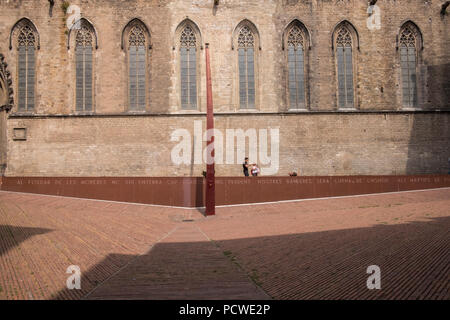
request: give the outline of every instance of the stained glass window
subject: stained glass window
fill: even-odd
[[[338,104],[339,108],[353,108],[354,106],[353,70],[352,45],[352,38],[349,30],[343,25],[338,31],[336,41],[336,54],[337,64],[338,86]]]
[[[34,110],[35,98],[35,59],[36,37],[33,30],[29,25],[25,25],[19,31],[17,40],[18,44],[18,111],[30,111]]]
[[[92,111],[93,91],[93,38],[92,31],[87,26],[83,26],[77,33],[76,38],[75,54],[76,58],[76,111]]]
[[[416,68],[417,64],[416,53],[416,34],[412,27],[406,26],[401,30],[400,37],[400,60],[401,68],[402,88],[403,106],[408,107],[413,107],[417,106],[417,77]]]
[[[290,109],[300,109],[305,108],[305,77],[304,68],[305,64],[304,43],[304,36],[302,30],[297,26],[293,26],[290,30],[287,37],[288,59],[288,74],[289,96]]]
[[[146,55],[147,57],[145,32],[141,25],[136,25],[131,28],[129,36],[129,98],[130,110],[135,111],[140,111],[145,110],[146,104],[146,78],[147,68]]]
[[[243,26],[239,32],[237,41],[238,43],[238,54],[239,76],[239,89],[240,107],[243,109],[248,109],[255,108],[255,60],[254,56],[255,38],[252,32],[248,26]]]
[[[187,25],[181,32],[180,43],[180,51],[181,93],[181,101],[182,109],[197,109],[197,42],[195,33],[191,26]]]

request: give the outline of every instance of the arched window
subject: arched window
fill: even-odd
[[[255,55],[254,51],[255,45],[255,37],[251,29],[247,25],[243,25],[239,30],[237,42],[238,52],[239,81],[239,88],[240,108],[247,109],[255,108]]]
[[[76,78],[76,111],[92,111],[93,107],[93,30],[86,24],[82,22],[81,28],[77,31],[75,41]]]
[[[417,28],[411,23],[406,23],[401,29],[399,39],[400,60],[402,89],[402,99],[404,107],[416,107],[418,103],[417,90],[417,50],[420,45],[420,34]]]
[[[181,76],[180,74],[181,82],[181,103],[182,109],[197,109],[197,41],[195,33],[192,27],[188,24],[181,30],[180,43],[180,68]]]
[[[295,20],[289,24],[283,35],[283,50],[287,49],[287,64],[288,86],[288,101],[289,109],[307,109],[307,94],[308,90],[307,81],[308,49],[309,51],[309,34],[305,26],[299,20]]]
[[[354,94],[353,71],[353,41],[351,32],[349,28],[346,24],[341,24],[335,32],[335,43],[337,71],[338,97],[338,108],[354,108]]]
[[[18,55],[18,111],[26,112],[34,110],[35,102],[35,61],[36,39],[35,29],[29,24],[26,23],[20,27],[17,35]]]
[[[135,111],[141,111],[146,109],[146,92],[147,54],[145,31],[143,27],[139,24],[136,24],[130,29],[128,41],[129,81],[129,109]]]

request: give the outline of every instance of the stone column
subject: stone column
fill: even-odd
[[[7,114],[11,109],[13,105],[13,94],[11,74],[7,69],[7,64],[5,61],[4,55],[0,53],[0,178],[4,175],[6,169],[7,163]]]

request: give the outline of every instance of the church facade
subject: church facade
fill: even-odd
[[[206,79],[205,48],[210,50],[215,120],[215,126],[223,135],[222,145],[226,144],[230,130],[243,135],[248,144],[239,145],[237,139],[232,154],[221,154],[216,167],[216,175],[229,176],[242,175],[243,154],[264,167],[264,154],[279,162],[270,175],[286,175],[294,170],[301,175],[371,175],[447,173],[450,159],[450,54],[449,15],[441,0],[378,0],[369,4],[364,0],[127,0],[66,1],[28,0],[0,0],[0,48],[2,67],[0,71],[1,138],[0,155],[2,174],[6,176],[87,176],[200,176],[206,166],[202,159],[206,121]],[[174,162],[174,149],[188,154],[188,161]],[[183,132],[192,137],[178,150],[182,139],[176,132]]]

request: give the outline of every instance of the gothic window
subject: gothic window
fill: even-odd
[[[349,30],[346,26],[342,26],[337,30],[336,43],[336,56],[338,84],[338,108],[354,108],[354,97],[353,74],[353,64],[352,49],[353,47],[352,36]]]
[[[288,70],[289,105],[291,109],[302,109],[306,107],[305,96],[305,39],[304,34],[300,28],[295,24],[290,30],[287,37]]]
[[[190,25],[186,25],[181,32],[180,41],[180,50],[181,94],[181,103],[182,109],[197,109],[197,40],[194,31]]]
[[[255,42],[255,36],[248,26],[243,25],[238,34],[237,44],[238,50],[239,81],[239,91],[240,107],[243,109],[248,109],[255,108],[255,56],[254,52]]]
[[[401,30],[400,35],[399,44],[400,56],[401,74],[402,90],[403,106],[408,107],[413,107],[417,106],[417,74],[416,70],[417,64],[417,39],[416,30],[411,26],[407,25]]]
[[[145,110],[146,104],[146,84],[147,58],[146,60],[147,53],[145,32],[141,25],[136,25],[131,28],[129,35],[128,47],[129,51],[129,98],[130,110],[135,111],[140,111]]]
[[[76,73],[76,111],[92,111],[93,101],[93,34],[91,29],[84,25],[77,32],[75,42]]]
[[[28,25],[26,24],[20,28],[17,38],[18,50],[18,111],[26,112],[27,111],[33,111],[35,103],[35,60],[36,40],[36,36],[33,29]]]

